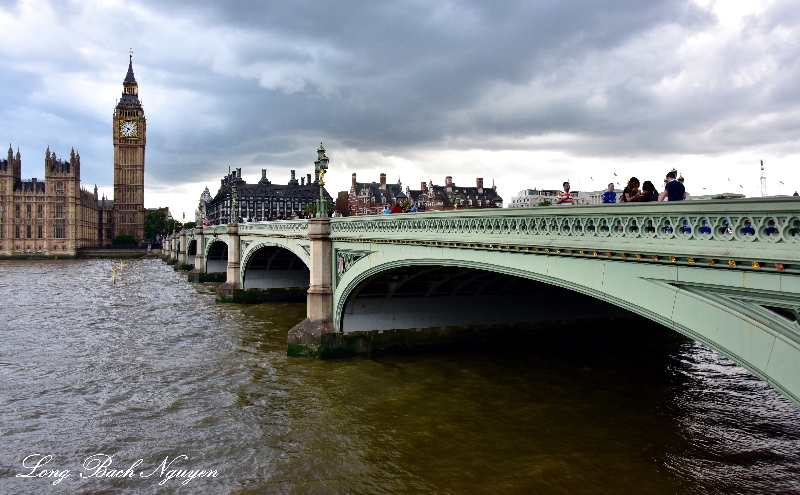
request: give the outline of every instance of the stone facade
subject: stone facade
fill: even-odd
[[[114,210],[115,234],[129,234],[139,241],[144,240],[144,184],[146,129],[146,121],[141,103],[138,97],[138,85],[133,72],[131,58],[126,76],[123,83],[123,93],[115,109],[112,127],[114,151]]]
[[[236,187],[237,202],[236,206],[239,218],[257,221],[296,218],[306,206],[315,205],[319,195],[319,185],[317,181],[312,182],[311,173],[297,181],[294,169],[287,184],[274,184],[266,178],[266,169],[262,169],[262,177],[257,184],[248,184],[241,176],[241,169],[237,168],[221,180],[221,185],[215,197],[205,202],[205,220],[212,225],[222,225],[230,223],[231,198],[232,188]],[[323,187],[323,193],[326,200],[331,201],[331,197]]]
[[[60,159],[48,148],[45,153],[43,182],[36,178],[22,180],[21,154],[18,149],[15,155],[10,145],[6,159],[0,159],[0,255],[7,256],[38,254],[45,255],[76,255],[78,248],[109,247],[117,234],[129,234],[140,241],[144,239],[144,168],[145,122],[131,60],[123,86],[123,93],[113,116],[114,173],[115,201],[98,196],[97,186],[92,193],[81,187],[80,155],[72,149],[68,159]]]

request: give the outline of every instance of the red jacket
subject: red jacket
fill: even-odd
[[[395,205],[391,207],[390,210],[392,214],[399,213],[403,213],[403,211],[402,207]]]

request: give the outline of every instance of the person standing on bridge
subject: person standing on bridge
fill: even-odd
[[[640,181],[635,177],[631,177],[623,191],[623,195],[620,202],[637,202],[641,201],[643,194],[639,189],[640,185]]]
[[[617,202],[616,193],[614,190],[614,186],[613,182],[608,184],[608,188],[602,195],[602,203],[607,204],[613,204]]]
[[[556,205],[569,206],[573,205],[573,195],[570,191],[571,187],[568,181],[562,184],[564,190],[558,194],[556,201]]]
[[[404,213],[403,208],[400,202],[401,201],[397,201],[391,208],[390,210],[392,214],[400,213]]]
[[[661,194],[658,201],[662,201],[666,200],[671,201],[686,200],[686,194],[684,185],[680,182],[676,180],[676,171],[673,170],[667,173],[666,178],[668,182],[665,186],[665,190]]]

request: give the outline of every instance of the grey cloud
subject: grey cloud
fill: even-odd
[[[618,54],[624,47],[635,47],[655,31],[675,28],[677,45],[683,37],[716,27],[715,17],[691,2],[673,0],[593,2],[336,2],[237,2],[156,0],[141,3],[155,14],[173,16],[176,29],[191,29],[221,37],[194,53],[176,53],[168,47],[135,55],[134,67],[145,66],[156,79],[146,80],[137,74],[149,121],[148,174],[158,182],[184,180],[189,169],[195,178],[215,179],[231,166],[268,168],[278,176],[288,169],[309,166],[319,139],[356,149],[402,155],[406,151],[478,143],[489,150],[527,146],[548,149],[559,146],[544,140],[538,145],[522,144],[527,137],[563,133],[579,137],[562,149],[574,155],[608,156],[689,153],[718,153],[735,146],[773,145],[789,149],[798,136],[798,46],[772,41],[768,49],[778,65],[774,70],[778,78],[754,87],[719,84],[715,87],[693,87],[675,98],[658,97],[653,88],[687,71],[668,44],[652,54],[644,43],[640,53]],[[760,44],[775,28],[800,33],[800,16],[791,1],[773,3],[764,14],[750,20],[744,34]],[[197,102],[183,102],[177,112],[183,117],[167,126],[158,118],[173,101],[148,106],[148,92],[157,83],[165,92],[189,88],[197,93]],[[718,53],[721,77],[758,57],[731,46]],[[754,129],[741,122],[764,113],[777,114],[763,127]],[[24,101],[40,81],[29,80],[28,90],[16,88],[18,100]],[[223,124],[206,129],[192,122],[217,119]],[[58,67],[91,63],[76,55]],[[604,102],[597,107],[586,103],[595,91]],[[278,71],[267,84],[261,77],[272,68]],[[516,97],[502,102],[503,90]],[[94,124],[107,133],[107,122]],[[2,75],[3,90],[11,86]],[[0,103],[4,113],[10,104]]]

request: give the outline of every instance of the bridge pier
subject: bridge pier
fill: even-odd
[[[175,245],[176,241],[175,235],[173,233],[169,238],[168,251],[167,260],[167,264],[174,265],[177,261],[177,250]]]
[[[333,302],[332,281],[333,267],[330,218],[325,217],[308,219],[308,238],[310,242],[310,285],[307,295],[307,318],[290,330],[287,337],[287,355],[292,356],[325,357],[337,355],[342,347],[342,339],[338,338],[333,325]]]
[[[186,242],[186,231],[181,229],[178,239],[178,249],[176,267],[181,267],[186,264],[187,243]]]
[[[202,282],[202,275],[205,275],[205,248],[203,228],[201,227],[195,228],[196,252],[194,262],[194,268],[188,273],[188,280],[191,282]]]
[[[221,302],[234,302],[235,296],[241,289],[240,269],[241,247],[238,224],[228,224],[226,232],[228,236],[228,262],[226,268],[226,282],[219,286],[217,290],[217,300]]]

